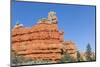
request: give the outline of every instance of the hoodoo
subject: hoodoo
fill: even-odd
[[[62,55],[62,50],[66,52],[64,53],[68,52],[72,57],[76,58],[76,49],[75,44],[71,41],[64,41],[64,36],[63,38],[64,32],[60,31],[59,30],[58,26],[58,22],[56,14],[57,13],[52,11],[48,13],[48,17],[47,18],[43,18],[38,21],[36,25],[32,26],[31,28],[27,28],[23,26],[21,25],[23,24],[17,24],[12,30],[12,50],[14,50],[17,54],[22,56],[26,58],[30,58],[34,60],[49,60],[55,62],[59,61],[61,59]]]

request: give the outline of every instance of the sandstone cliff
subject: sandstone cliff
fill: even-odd
[[[67,52],[72,56],[75,58],[76,58],[76,48],[74,43],[68,41],[64,42],[64,37],[63,39],[64,32],[59,31],[59,29],[57,23],[57,21],[58,23],[57,18],[53,12],[52,12],[50,13],[49,14],[48,19],[43,19],[41,20],[35,25],[30,28],[27,28],[19,24],[12,29],[12,50],[14,50],[17,54],[27,58],[30,58],[34,60],[38,59],[41,60],[46,60],[55,61],[53,62],[60,60],[62,55],[62,49],[66,52]],[[53,18],[51,17],[52,15],[53,17]]]

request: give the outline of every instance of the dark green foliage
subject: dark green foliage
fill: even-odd
[[[84,60],[79,51],[77,51],[77,60],[78,62],[83,61],[84,61]]]
[[[71,57],[68,53],[64,53],[60,61],[61,62],[75,62],[75,59]]]
[[[22,56],[19,55],[14,51],[13,50],[11,56],[12,54],[11,62],[12,60],[12,64],[16,65],[15,66],[22,63],[26,63],[30,61],[32,61],[32,59],[28,58],[27,59]]]
[[[34,60],[30,58],[24,58],[24,57],[19,55],[14,51],[13,50],[11,55],[12,55],[11,61],[12,59],[12,66],[24,65],[31,64],[43,64],[52,63],[52,61],[48,60],[35,60],[34,58]]]
[[[79,51],[77,51],[77,61],[81,61],[81,56]]]
[[[88,44],[86,48],[85,57],[86,55],[86,61],[92,61],[92,56],[91,58],[92,54],[92,50],[90,44]]]
[[[16,64],[23,62],[22,60],[24,60],[14,52],[12,52],[12,56],[11,61],[12,59],[12,64],[18,65]]]

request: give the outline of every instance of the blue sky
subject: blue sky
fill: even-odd
[[[75,42],[76,46],[80,51],[84,51],[86,48],[86,46],[89,42],[91,46],[93,51],[95,50],[95,6],[87,6],[77,5],[65,4],[67,5],[61,4],[48,4],[44,3],[24,2],[13,2],[12,5],[12,28],[16,23],[17,22],[24,24],[24,26],[29,27],[30,27],[36,24],[39,19],[43,18],[47,18],[48,12],[51,11],[55,11],[57,13],[58,21],[58,25],[59,29],[64,31],[64,39],[67,40],[73,40],[71,41]]]

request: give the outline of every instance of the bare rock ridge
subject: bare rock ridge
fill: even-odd
[[[25,27],[21,24],[19,24],[15,25],[15,26],[12,30],[12,50],[16,51],[16,53],[24,57],[28,58],[32,58],[34,60],[38,59],[41,60],[48,60],[56,62],[57,61],[61,59],[62,55],[62,49],[66,52],[68,52],[72,57],[76,58],[76,49],[75,44],[71,41],[64,41],[64,36],[63,38],[64,32],[60,31],[59,31],[57,23],[58,22],[57,17],[55,12],[52,11],[48,13],[48,18],[46,19],[47,18],[43,18],[37,22],[38,23],[30,28],[27,28]]]

